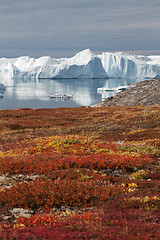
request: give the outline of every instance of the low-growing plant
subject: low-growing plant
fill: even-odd
[[[156,240],[160,239],[160,198],[159,194],[160,184],[160,167],[159,163],[160,151],[160,141],[159,114],[160,106],[153,106],[119,107],[114,106],[101,108],[42,109],[0,110],[0,117],[0,239],[82,239],[119,239]],[[15,216],[14,211],[25,212],[20,210],[26,209],[32,210],[30,216]]]

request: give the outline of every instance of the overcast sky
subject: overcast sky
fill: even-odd
[[[44,55],[49,55],[53,57],[72,56],[79,51],[89,48],[93,51],[133,51],[160,50],[160,0],[0,0],[0,57],[13,57],[25,55],[36,57]]]

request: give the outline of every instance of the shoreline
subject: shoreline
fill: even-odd
[[[136,106],[140,105],[149,106],[156,105],[160,105],[160,79],[148,79],[150,80],[146,80],[134,83],[129,86],[131,87],[123,91],[121,91],[117,93],[111,97],[105,99],[101,102],[90,107],[100,107],[117,105],[118,106]]]

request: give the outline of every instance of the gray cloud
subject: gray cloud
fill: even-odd
[[[94,51],[112,51],[147,50],[160,50],[159,42],[160,34],[159,28],[160,22],[160,7],[159,0],[129,0],[99,0],[83,0],[79,1],[71,0],[13,0],[1,0],[0,7],[0,56],[12,57],[22,55],[38,56],[45,55],[50,55],[55,57],[62,56],[71,56],[78,51],[86,48],[90,48]]]

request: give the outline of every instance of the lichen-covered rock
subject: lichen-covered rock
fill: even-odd
[[[93,107],[99,107],[115,105],[121,106],[125,106],[148,105],[160,105],[160,79],[155,79],[151,80],[147,80],[131,84],[129,88],[123,91],[117,93],[113,96],[106,99],[102,102],[92,106]]]

